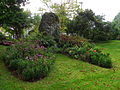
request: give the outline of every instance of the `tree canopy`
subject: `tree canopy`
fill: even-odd
[[[116,29],[120,30],[120,11],[115,17],[113,21],[112,20],[113,25]]]
[[[103,16],[98,15],[100,16],[95,15],[95,13],[91,10],[86,9],[86,10],[78,12],[78,15],[76,16],[75,17],[73,20],[69,20],[69,24],[68,22],[66,31],[68,34],[79,35],[86,38],[96,41],[103,40],[107,40],[111,39],[112,30],[111,23],[107,22],[104,22],[104,20]]]
[[[22,8],[19,8],[23,5],[25,5],[25,3],[29,0],[1,0],[0,5],[0,27],[6,28],[7,31],[14,34],[16,37],[17,38],[19,38],[22,31],[22,29],[26,28],[28,25],[29,20],[28,19],[30,18],[30,14],[29,16],[28,12],[24,12]]]

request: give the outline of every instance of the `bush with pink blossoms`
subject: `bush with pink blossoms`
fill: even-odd
[[[14,71],[14,73],[16,73],[20,79],[22,79],[26,81],[33,81],[41,79],[48,75],[50,71],[53,64],[54,64],[55,56],[53,52],[51,52],[49,47],[46,47],[37,43],[33,42],[27,42],[21,41],[17,43],[7,48],[7,49],[2,58],[10,70]]]

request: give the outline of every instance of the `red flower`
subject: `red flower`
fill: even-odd
[[[96,52],[96,50],[93,50],[93,52]]]

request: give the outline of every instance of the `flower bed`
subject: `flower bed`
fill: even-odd
[[[76,59],[85,61],[93,64],[96,65],[107,68],[111,68],[112,66],[111,57],[110,59],[109,54],[107,54],[101,53],[103,52],[99,49],[94,48],[88,49],[83,47],[79,47],[77,46],[75,47],[71,47],[66,49],[64,52],[71,57]]]
[[[60,46],[61,48],[61,53],[67,54],[68,55],[73,58],[84,61],[86,61],[95,65],[96,65],[107,68],[111,68],[112,66],[111,57],[110,59],[109,54],[107,54],[101,53],[103,52],[99,49],[97,49],[93,46],[95,45],[90,43],[85,39],[80,37],[72,36],[62,35],[60,39],[60,44],[58,44],[62,46]]]
[[[49,73],[54,62],[55,57],[53,53],[48,50],[50,49],[44,46],[42,46],[36,43],[33,44],[33,42],[19,42],[7,48],[6,52],[3,54],[2,58],[7,66],[10,70],[14,71],[15,75],[16,73],[18,77],[23,80],[28,81],[33,81],[41,79],[49,74]]]

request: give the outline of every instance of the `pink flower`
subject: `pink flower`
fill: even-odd
[[[42,48],[46,48],[43,46],[39,47]]]
[[[93,50],[93,52],[96,52],[96,50]]]
[[[43,55],[41,54],[37,54],[38,57],[41,57]]]

